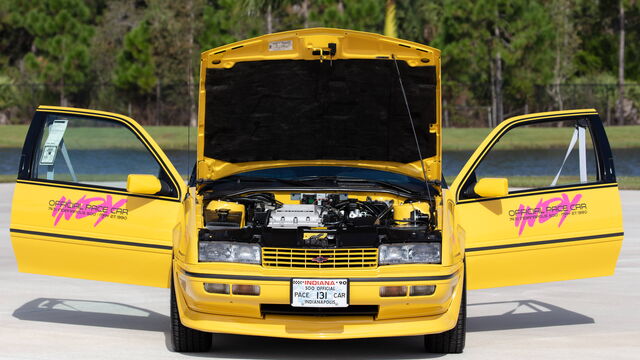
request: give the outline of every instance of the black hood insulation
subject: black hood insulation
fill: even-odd
[[[407,163],[419,160],[414,138],[399,84],[393,60],[327,60],[323,61],[289,60],[240,62],[230,69],[206,69],[206,103],[204,156],[234,163],[243,162],[281,160],[371,160]],[[436,74],[434,66],[410,67],[403,61],[398,61],[424,159],[436,155],[436,136],[428,131],[429,125],[436,122]]]

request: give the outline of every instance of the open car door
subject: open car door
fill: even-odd
[[[164,287],[170,284],[172,252],[174,240],[183,234],[183,201],[187,187],[166,156],[145,130],[130,118],[106,112],[50,106],[42,106],[37,111],[28,132],[22,154],[17,182],[13,198],[10,234],[19,270],[23,272]]]
[[[595,110],[567,111],[531,114],[506,120],[493,130],[468,161],[450,188],[445,209],[453,223],[453,235],[465,249],[469,289],[475,289],[612,275],[614,271],[623,238],[621,206],[610,147],[601,121]],[[555,148],[544,146],[546,139],[565,139],[566,146]]]

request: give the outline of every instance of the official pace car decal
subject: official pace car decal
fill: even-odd
[[[49,208],[52,212],[51,216],[54,218],[54,227],[58,224],[61,219],[69,221],[73,219],[82,219],[86,217],[98,217],[92,226],[96,227],[106,218],[121,220],[127,220],[128,209],[122,207],[127,203],[127,199],[121,199],[116,201],[110,194],[103,197],[88,197],[84,195],[75,202],[70,198],[63,196],[58,200],[49,200]]]
[[[542,224],[553,219],[558,219],[558,227],[561,227],[569,215],[581,215],[587,213],[587,206],[586,202],[580,202],[582,199],[582,194],[577,194],[571,199],[566,193],[562,193],[560,197],[555,197],[547,199],[541,198],[536,206],[533,208],[524,204],[520,204],[518,210],[509,210],[509,215],[514,222],[514,226],[518,229],[518,236],[521,236],[526,226],[533,227],[538,224]]]

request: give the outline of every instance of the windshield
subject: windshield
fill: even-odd
[[[431,196],[428,194],[436,194],[437,190],[432,185],[428,186],[421,180],[401,174],[384,171],[352,167],[330,166],[298,166],[257,170],[240,173],[221,178],[216,180],[202,181],[205,185],[199,189],[199,192],[214,190],[218,195],[243,189],[254,188],[275,188],[279,187],[294,188],[325,187],[354,188],[383,189],[387,191],[398,192],[415,196]]]
[[[423,180],[418,179],[401,174],[389,172],[362,168],[331,166],[301,166],[299,167],[292,167],[276,168],[257,170],[235,174],[229,178],[235,178],[239,177],[248,178],[272,179],[292,181],[298,181],[310,180],[318,178],[335,178],[343,180],[354,179],[371,181],[371,182],[392,184],[413,192],[425,191],[426,186]]]

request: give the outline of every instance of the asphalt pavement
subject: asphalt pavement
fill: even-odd
[[[187,358],[266,359],[419,359],[442,356],[424,353],[422,337],[381,338],[332,341],[308,341],[232,335],[214,335],[214,347],[210,352],[190,355],[174,353],[169,350],[169,289],[163,289],[18,273],[8,232],[13,184],[0,184],[0,359],[164,359]],[[467,344],[464,354],[445,356],[449,358],[473,359],[640,359],[640,221],[640,191],[622,191],[625,226],[625,238],[615,275],[610,277],[472,291],[468,295],[468,325]]]

